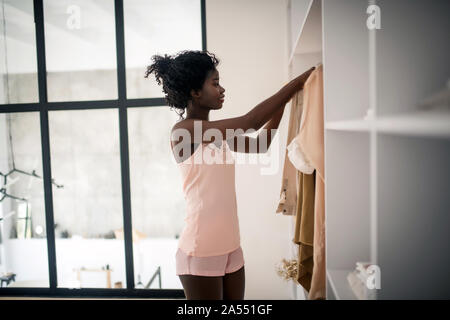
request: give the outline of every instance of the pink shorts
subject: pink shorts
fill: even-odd
[[[184,253],[179,247],[176,254],[176,275],[188,274],[202,276],[223,276],[227,273],[235,272],[244,266],[244,260],[242,248],[240,246],[238,249],[223,255],[203,257],[198,257],[190,256]]]

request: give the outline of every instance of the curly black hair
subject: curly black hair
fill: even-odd
[[[166,54],[163,55],[152,55],[153,64],[148,66],[144,77],[147,78],[153,72],[159,86],[162,78],[162,90],[166,94],[165,99],[169,106],[173,108],[179,109],[180,113],[175,110],[182,120],[190,98],[192,98],[190,93],[192,89],[197,90],[201,90],[209,72],[215,70],[220,61],[216,58],[214,54],[207,51],[199,51],[185,50],[178,53],[172,57]]]

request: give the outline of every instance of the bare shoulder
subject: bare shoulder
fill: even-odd
[[[172,132],[174,132],[174,130],[179,129],[181,128],[186,129],[189,127],[190,122],[192,122],[192,119],[184,119],[174,124],[174,126],[172,128]]]
[[[182,140],[180,141],[174,136],[173,135],[177,129],[186,129],[186,131],[188,127],[187,125],[189,120],[191,119],[184,119],[186,120],[182,120],[174,124],[171,130],[171,142],[172,148],[178,144],[183,142]],[[175,139],[177,140],[174,140]]]
[[[175,137],[171,137],[171,144],[172,151],[176,159],[177,163],[184,161],[192,155],[195,151],[198,145],[192,143],[189,137],[185,143],[182,138],[176,138],[184,135],[182,133],[178,133]],[[171,132],[171,136],[172,136],[176,129],[185,129],[189,131],[189,122],[194,121],[191,119],[185,119],[176,123],[172,128]],[[174,149],[176,146],[179,147],[178,154]],[[188,144],[190,146],[186,149],[184,144]]]
[[[173,135],[177,129],[178,130],[185,129],[188,133],[193,134],[194,130],[194,121],[200,121],[197,119],[184,119],[174,124],[171,131],[171,135]],[[177,132],[177,136],[183,135],[187,132]],[[209,121],[205,120],[202,120],[201,119],[202,123],[205,123]]]

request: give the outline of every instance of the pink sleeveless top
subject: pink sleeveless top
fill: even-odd
[[[233,251],[240,247],[240,236],[235,187],[235,162],[227,141],[223,140],[219,148],[213,143],[205,143],[198,145],[193,154],[178,165],[181,171],[182,186],[186,203],[186,210],[185,225],[179,240],[178,248],[188,255],[199,257],[222,255]]]

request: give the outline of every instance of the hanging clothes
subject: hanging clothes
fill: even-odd
[[[308,299],[313,300],[326,298],[326,294],[325,290],[326,284],[325,237],[325,202],[324,196],[325,188],[324,155],[324,128],[323,105],[323,65],[319,64],[316,68],[310,75],[304,85],[303,99],[302,118],[301,125],[299,129],[299,145],[307,160],[315,170],[314,222],[313,251],[313,271]]]
[[[287,151],[288,159],[294,167],[298,170],[296,175],[297,189],[297,200],[295,214],[295,229],[293,242],[298,245],[297,282],[301,285],[308,291],[310,290],[313,268],[314,211],[315,181],[315,170],[311,165],[301,149],[299,142],[299,134],[297,134],[287,146]],[[303,103],[303,91],[298,91],[292,102],[297,104],[297,109],[302,111]],[[300,128],[305,117],[300,116]]]
[[[286,150],[285,154],[280,195],[280,199],[275,213],[281,213],[284,215],[296,215],[297,193],[297,171],[296,169],[288,158],[288,150]],[[295,94],[291,100],[291,106],[287,139],[287,145],[289,145],[293,138],[297,135],[299,130],[302,111],[303,95],[303,90],[300,90]]]
[[[314,230],[314,212],[315,190],[315,170],[308,158],[301,148],[300,139],[300,131],[292,140],[287,147],[289,160],[298,171],[297,178],[297,191],[298,189],[295,225],[295,230],[293,242],[298,245],[297,282],[301,285],[309,292],[310,289],[313,271],[313,252]],[[304,126],[305,117],[301,116],[300,127]]]
[[[298,199],[296,209],[295,229],[293,242],[298,245],[297,282],[301,285],[308,291],[310,290],[313,271],[313,251],[314,229],[314,210],[315,188],[315,171],[311,174],[306,174],[298,170]]]
[[[314,168],[311,164],[302,150],[300,146],[300,135],[298,134],[291,142],[287,147],[289,159],[296,169],[304,173],[308,174],[312,174],[314,170]],[[302,120],[304,119],[302,116]]]

